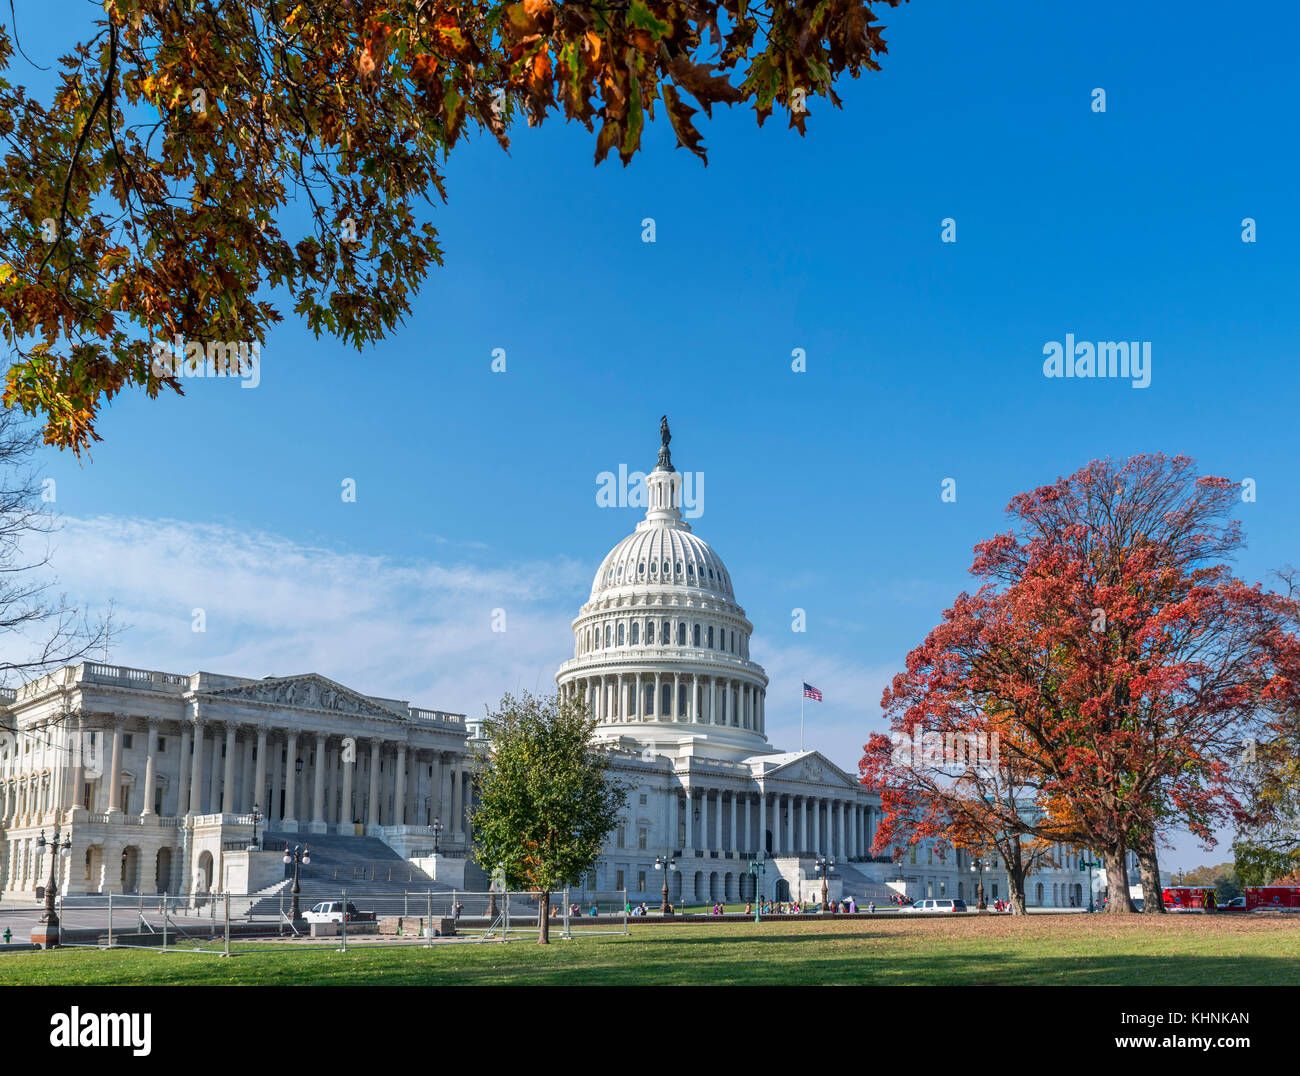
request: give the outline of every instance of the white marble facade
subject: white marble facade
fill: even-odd
[[[816,751],[782,752],[773,748],[766,735],[768,677],[749,655],[752,626],[735,596],[730,575],[720,556],[692,530],[681,510],[682,477],[673,467],[666,437],[656,469],[648,475],[646,517],[605,556],[596,572],[589,598],[573,620],[574,654],[555,674],[560,693],[584,700],[598,718],[597,744],[611,753],[616,774],[630,787],[630,805],[585,886],[602,892],[627,889],[632,899],[658,903],[664,878],[655,868],[656,857],[671,856],[678,868],[669,875],[673,902],[746,901],[754,895],[753,860],[763,858],[762,894],[782,901],[820,892],[819,856],[834,859],[828,895],[853,895],[861,902],[899,892],[914,898],[948,896],[974,900],[978,878],[968,858],[918,845],[896,862],[871,850],[880,813],[879,798],[866,792],[852,774]],[[1077,860],[1062,850],[1062,867],[1035,875],[1029,886],[1030,904],[1066,907],[1087,902],[1088,875],[1070,871]],[[1008,896],[1005,871],[990,863],[984,873],[986,897]]]
[[[59,825],[72,839],[73,853],[61,863],[60,890],[71,894],[206,890],[222,878],[222,849],[233,849],[252,837],[254,806],[262,817],[258,832],[376,835],[406,856],[433,848],[432,821],[441,820],[441,850],[462,854],[468,843],[467,810],[470,766],[463,715],[414,708],[404,701],[366,696],[316,674],[257,680],[200,672],[187,675],[87,663],[61,668],[6,695],[0,717],[0,895],[30,895],[48,877],[48,860],[37,855],[35,839]]]

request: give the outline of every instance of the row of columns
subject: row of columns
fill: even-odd
[[[765,690],[758,685],[740,679],[688,673],[619,673],[590,677],[577,677],[560,687],[567,697],[581,699],[598,721],[606,723],[655,720],[664,721],[685,721],[697,724],[722,725],[765,732]],[[664,687],[670,687],[668,704],[664,705]]]
[[[353,810],[356,760],[363,748],[357,741],[351,760],[344,757],[342,737],[321,732],[280,731],[261,725],[213,722],[201,719],[180,722],[179,753],[173,776],[177,783],[176,814],[250,813],[255,803],[261,807],[269,825],[295,829],[302,810],[310,828],[321,832],[329,825],[363,821],[367,826],[428,824],[420,805],[428,800],[428,815],[441,818],[449,838],[465,837],[469,779],[468,760],[457,753],[410,747],[404,740],[369,739],[369,786],[362,819]],[[62,729],[26,769],[24,756],[7,756],[0,778],[0,826],[34,824],[49,810],[82,804],[81,788],[88,774],[101,779],[100,809],[124,814],[123,775],[125,715],[97,731],[94,755],[87,757],[80,719],[75,727]],[[162,757],[158,749],[162,719],[147,720],[144,777],[135,814],[155,815],[154,791],[159,782]],[[302,779],[296,770],[300,751],[305,756]]]
[[[203,793],[207,732],[204,722],[195,721],[193,751],[190,745],[191,725],[182,725],[181,759],[190,758],[189,774],[182,765],[178,814],[222,813],[248,813],[255,803],[262,805],[268,828],[297,829],[299,809],[308,812],[308,830],[323,832],[331,824],[343,826],[362,821],[367,827],[429,824],[418,808],[423,798],[429,801],[428,815],[443,818],[448,836],[464,838],[468,771],[464,756],[427,749],[409,749],[406,742],[369,738],[369,781],[363,819],[355,799],[355,768],[363,746],[354,737],[352,753],[344,752],[343,738],[319,732],[283,731],[283,738],[265,727],[256,725],[256,748],[250,736],[239,739],[239,725],[230,722],[224,726],[225,758],[219,771],[218,730],[214,730],[206,798]],[[235,780],[237,756],[244,775],[240,787]],[[301,780],[297,768],[300,753],[305,756]],[[151,813],[152,805],[146,801],[144,813]],[[415,794],[408,797],[408,781]],[[155,747],[151,736],[150,758]]]
[[[683,847],[778,856],[802,854],[825,855],[842,858],[868,857],[878,821],[878,810],[869,806],[831,798],[788,794],[757,794],[687,786],[677,800],[679,813],[677,834],[685,833]],[[766,833],[771,832],[771,849],[767,848]]]

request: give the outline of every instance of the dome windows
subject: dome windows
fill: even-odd
[[[623,646],[625,641],[625,627],[624,623],[620,621],[617,627],[617,646]]]
[[[633,621],[630,628],[630,643],[635,646],[639,644],[639,622]]]

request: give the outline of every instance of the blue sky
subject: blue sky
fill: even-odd
[[[474,714],[508,688],[546,686],[572,648],[568,628],[602,557],[641,513],[596,507],[597,474],[653,466],[660,413],[672,421],[674,463],[705,475],[705,509],[694,528],[722,554],[756,630],[752,652],[772,675],[768,728],[776,747],[797,746],[801,678],[823,689],[826,703],[809,705],[808,742],[849,770],[878,719],[880,689],[968,579],[972,545],[1003,527],[1007,500],[1103,455],[1184,451],[1211,473],[1257,480],[1258,501],[1240,507],[1249,545],[1238,567],[1250,579],[1296,559],[1296,256],[1293,10],[1162,4],[1131,11],[1023,3],[982,6],[920,2],[882,14],[890,49],[882,72],[842,84],[843,111],[813,98],[807,138],[733,108],[700,120],[711,155],[707,170],[659,122],[634,164],[591,166],[595,139],[577,126],[515,129],[509,156],[484,139],[459,148],[447,168],[450,204],[430,209],[447,253],[400,332],[361,355],[285,321],[263,349],[260,387],[194,381],[185,399],[121,398],[104,413],[92,463],[51,452],[45,460],[65,523],[54,561],[69,595],[92,606],[112,599],[129,627],[110,658],[126,665],[264,676],[316,670],[362,690]],[[1069,332],[1081,340],[1151,340],[1152,384],[1044,379],[1042,347]],[[94,8],[65,2],[18,10],[23,47],[43,64],[63,50]],[[1170,867],[1230,858],[1180,837]],[[492,609],[507,609],[507,633],[490,632]],[[1241,242],[1242,218],[1257,220],[1258,242]],[[940,501],[942,479],[957,479],[956,503]],[[945,217],[956,219],[957,243],[939,241]],[[492,349],[506,349],[506,373],[490,372]],[[791,632],[792,609],[807,610],[807,632]],[[808,372],[791,372],[792,349],[804,348]],[[357,480],[357,502],[341,501],[343,478]],[[640,241],[645,216],[656,220],[656,243]],[[1106,113],[1091,111],[1093,88],[1106,89]],[[192,609],[206,610],[206,632],[191,631]],[[40,81],[19,58],[12,77]]]

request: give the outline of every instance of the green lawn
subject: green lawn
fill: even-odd
[[[0,955],[0,983],[7,984],[567,984],[1106,984],[1300,984],[1300,919],[1168,916],[1154,922],[1137,917],[1118,923],[1099,916],[1034,916],[1022,920],[984,918],[768,923],[737,922],[668,926],[633,925],[629,936],[589,937],[540,947],[531,941],[383,949],[315,950],[218,956],[122,950],[68,950]]]

